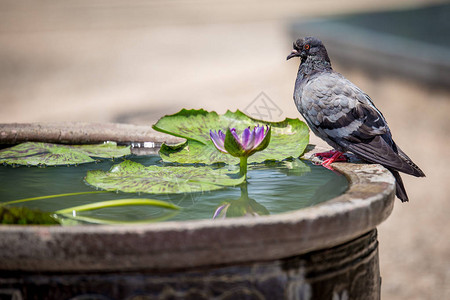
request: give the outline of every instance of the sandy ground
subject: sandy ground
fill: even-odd
[[[148,3],[133,1],[124,6],[119,2],[105,3],[101,1],[86,2],[69,1],[53,6],[44,1],[40,6],[4,1],[0,5],[0,123],[44,121],[92,121],[152,124],[162,115],[176,112],[182,108],[202,108],[222,112],[238,109],[273,120],[299,116],[292,100],[293,86],[299,62],[285,60],[292,44],[287,29],[288,21],[296,16],[323,15],[339,12],[365,10],[393,6],[392,1],[383,1],[372,4],[363,0],[359,3],[326,1],[305,6],[297,1],[286,1],[285,5],[271,6],[271,1],[254,2],[246,0],[241,8],[237,2],[218,2],[212,7],[202,1],[174,1],[178,5],[157,1]],[[449,90],[435,88],[388,75],[373,77],[356,66],[343,68],[336,60],[335,69],[345,75],[369,94],[387,119],[397,143],[426,172],[426,179],[403,176],[411,201],[405,205],[398,201],[391,217],[379,227],[379,233],[383,299],[450,299],[450,204],[448,200],[450,128],[448,116],[450,112]],[[424,1],[400,1],[394,5],[412,5]],[[311,142],[324,146],[323,141],[311,136]]]

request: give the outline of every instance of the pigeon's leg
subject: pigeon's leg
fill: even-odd
[[[330,164],[335,161],[347,161],[347,159],[345,155],[343,153],[336,150],[329,150],[331,151],[317,153],[313,154],[317,157],[329,159],[335,157],[333,161],[330,162]]]
[[[334,150],[333,149],[334,153],[331,157],[323,159],[322,166],[326,167],[326,168],[330,167],[330,164],[336,161],[347,161],[347,158],[342,154],[344,153]]]

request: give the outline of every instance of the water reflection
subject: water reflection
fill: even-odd
[[[267,208],[257,202],[253,199],[248,197],[248,186],[247,182],[242,183],[240,186],[241,195],[239,199],[225,201],[217,208],[213,216],[213,219],[223,219],[231,217],[252,216],[269,215],[270,213]]]

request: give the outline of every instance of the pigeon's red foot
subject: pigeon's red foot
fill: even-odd
[[[316,153],[314,154],[316,157],[325,158],[330,158],[337,153],[340,153],[342,155],[343,153],[336,150],[331,150],[329,151]]]
[[[331,168],[330,164],[336,161],[346,162],[347,160],[346,156],[341,152],[335,150],[331,150],[331,151],[319,153],[316,153],[315,156],[323,159],[322,164],[324,167],[331,169]]]

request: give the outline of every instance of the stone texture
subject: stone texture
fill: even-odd
[[[138,272],[125,272],[114,271],[103,273],[18,273],[12,274],[4,273],[0,280],[0,293],[11,295],[15,294],[16,299],[57,299],[86,300],[124,299],[131,300],[158,299],[266,299],[301,299],[305,300],[336,299],[379,299],[381,280],[379,276],[378,245],[375,229],[353,240],[338,246],[301,255],[270,261],[252,261],[231,266],[210,266],[201,268],[185,269],[168,272],[142,271]]]

